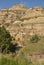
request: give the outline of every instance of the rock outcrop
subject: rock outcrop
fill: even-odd
[[[8,9],[4,8],[6,9],[1,9],[0,12],[0,26],[5,26],[5,27],[10,33],[12,37],[15,37],[13,38],[21,43],[22,41],[23,43],[24,37],[30,35],[28,36],[35,34],[44,35],[44,8],[42,8],[38,6],[32,8],[28,8],[26,7],[22,4],[17,4],[19,5],[16,5],[11,8],[6,8]],[[23,38],[23,39],[22,40],[22,38]]]

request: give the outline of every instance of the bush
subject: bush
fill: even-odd
[[[0,26],[0,51],[3,52],[9,52],[7,51],[12,43],[11,44],[12,38],[10,34],[4,27],[3,25],[1,28]]]
[[[44,7],[41,11],[44,15]]]
[[[36,35],[32,35],[32,38],[31,36],[30,40],[32,43],[37,43],[39,40],[40,39],[38,35],[34,34]]]
[[[10,34],[5,28],[3,25],[1,28],[0,26],[0,53],[10,53],[8,52],[16,53],[16,50],[20,49],[17,45],[19,44],[15,43],[14,45],[11,41],[12,41],[12,38]]]

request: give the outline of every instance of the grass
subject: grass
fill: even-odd
[[[2,56],[0,59],[0,65],[15,65],[16,62],[12,59],[8,59]]]
[[[17,59],[13,58],[9,58],[2,56],[0,59],[0,65],[28,65],[33,64],[31,62],[31,60],[28,64],[27,61],[23,56],[22,54],[21,56],[16,58]]]
[[[25,43],[25,46],[22,51],[23,51],[24,54],[25,52],[31,54],[33,54],[35,52],[44,52],[44,37],[40,37],[40,41],[39,39],[38,42],[33,42],[35,43],[30,42],[29,38],[26,39],[24,45]]]
[[[30,58],[29,62],[24,55],[23,53],[19,53],[21,54],[17,57],[15,58],[9,57],[11,58],[4,57],[6,56],[1,56],[0,59],[0,65],[44,65],[44,62],[38,62],[37,60],[33,61],[32,62]]]
[[[29,58],[31,57],[28,57],[28,54],[32,54],[32,56],[34,52],[39,52],[44,50],[44,37],[42,37],[39,41],[35,43],[31,43],[28,37],[26,41],[25,39],[25,44],[26,44],[24,48],[23,47],[19,53],[18,51],[18,55],[14,57],[12,55],[10,56],[6,56],[4,55],[0,56],[0,65],[44,65],[44,61],[38,61],[38,59],[36,58],[32,59],[34,60],[30,59],[33,57]]]

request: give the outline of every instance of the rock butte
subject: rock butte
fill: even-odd
[[[3,26],[4,25],[6,29],[10,32],[11,36],[15,38],[15,40],[20,42],[21,43],[23,39],[23,36],[27,35],[31,35],[35,34],[44,35],[44,8],[37,6],[30,8],[27,7],[22,4],[18,4],[16,5],[12,6],[14,7],[9,8],[5,8],[0,10],[0,26]]]

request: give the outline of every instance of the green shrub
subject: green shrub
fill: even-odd
[[[44,7],[41,11],[44,15]]]
[[[3,25],[1,28],[0,26],[0,52],[8,52],[8,50],[10,46],[12,43],[11,44],[12,38],[10,34],[5,28]]]
[[[10,34],[5,28],[3,25],[1,28],[0,26],[0,53],[9,53],[10,52],[15,53],[16,51],[16,49],[17,51],[19,47],[17,47],[17,43],[14,44],[10,41],[12,41],[12,38]]]
[[[32,38],[31,36],[30,40],[32,43],[37,43],[39,40],[40,39],[38,35],[34,34],[36,35],[32,35]]]

